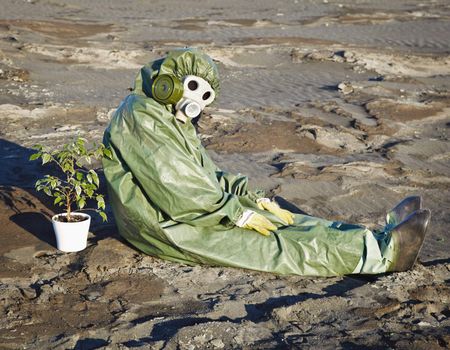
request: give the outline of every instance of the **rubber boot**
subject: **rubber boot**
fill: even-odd
[[[391,238],[393,241],[393,250],[394,248],[393,262],[388,271],[406,271],[412,268],[418,256],[424,240],[431,215],[430,211],[426,209],[418,210],[409,215],[406,219],[394,228],[391,232]]]
[[[422,198],[419,196],[410,196],[405,198],[396,205],[392,210],[388,212],[388,216],[389,216],[391,220],[397,224],[399,224],[404,220],[412,213],[422,208]]]

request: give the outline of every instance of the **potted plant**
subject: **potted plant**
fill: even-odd
[[[42,164],[55,163],[61,176],[47,175],[35,182],[36,191],[43,191],[49,196],[54,198],[54,204],[65,208],[65,212],[53,216],[52,221],[58,249],[65,252],[74,252],[82,250],[87,247],[87,240],[91,218],[87,213],[79,212],[83,210],[94,210],[102,217],[103,221],[107,221],[107,216],[105,212],[105,205],[104,196],[98,192],[99,188],[99,178],[94,169],[88,169],[84,166],[91,164],[93,159],[100,159],[105,156],[111,158],[112,152],[102,144],[96,145],[95,142],[91,148],[86,148],[86,139],[79,137],[73,141],[63,145],[61,149],[49,150],[38,144],[32,148],[38,151],[30,156],[30,160],[42,159]],[[96,208],[85,207],[89,198],[98,204]],[[73,212],[74,207],[78,210]]]

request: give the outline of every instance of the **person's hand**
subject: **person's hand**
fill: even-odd
[[[267,198],[262,198],[257,201],[257,203],[258,207],[262,210],[266,210],[270,212],[276,216],[288,225],[292,225],[294,222],[294,213],[293,215],[290,211],[280,208],[280,207],[277,203]]]
[[[277,228],[275,225],[262,215],[250,210],[246,210],[242,216],[238,221],[236,225],[243,228],[253,230],[265,236],[269,236],[271,231],[275,231]]]

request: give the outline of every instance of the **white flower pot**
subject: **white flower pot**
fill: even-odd
[[[56,237],[57,247],[60,250],[66,252],[75,252],[80,251],[86,248],[91,218],[90,215],[84,213],[74,212],[73,214],[80,215],[89,218],[83,221],[77,222],[61,222],[56,220],[56,217],[61,216],[66,216],[66,213],[61,214],[57,214],[52,217],[52,222]]]

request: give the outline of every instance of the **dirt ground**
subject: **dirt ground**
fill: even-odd
[[[260,0],[256,2],[206,0],[166,1],[2,0],[0,16],[0,349],[361,349],[441,349],[450,348],[450,213],[450,55],[450,4],[446,1],[282,1]],[[354,275],[332,278],[282,276],[230,268],[201,266],[191,267],[159,260],[140,253],[119,236],[110,207],[108,224],[93,216],[87,249],[78,253],[58,252],[49,217],[57,210],[46,196],[34,191],[34,182],[49,170],[27,160],[35,143],[56,147],[80,135],[98,143],[116,107],[127,94],[140,67],[174,47],[197,46],[217,60],[221,77],[221,93],[218,101],[206,110],[197,127],[203,143],[219,166],[230,172],[248,174],[253,188],[261,188],[290,210],[380,229],[387,211],[406,195],[421,195],[433,218],[418,261],[411,271],[375,276]],[[101,175],[100,164],[94,164]]]

